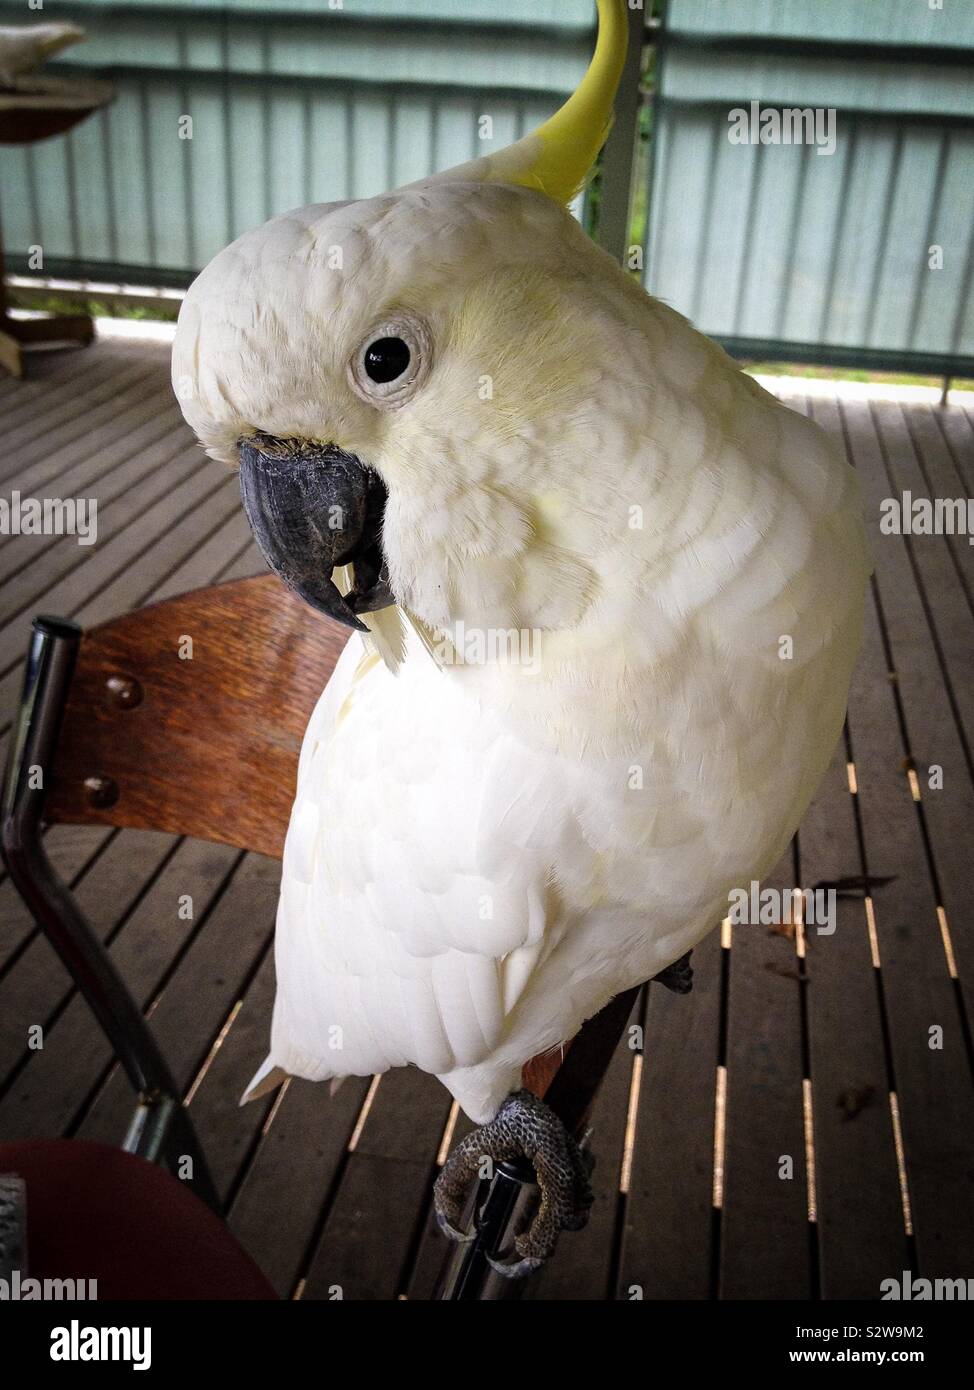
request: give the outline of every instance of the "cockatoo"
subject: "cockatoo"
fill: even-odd
[[[854,474],[816,425],[783,407],[677,313],[651,297],[586,235],[567,210],[603,143],[626,51],[626,0],[598,0],[599,36],[588,75],[555,117],[507,149],[378,197],[293,210],[242,236],[204,268],[183,303],[173,351],[174,386],[186,418],[211,457],[238,468],[245,507],[268,564],[307,602],[354,630],[306,728],[284,858],[276,938],[277,989],[269,1055],[244,1099],[264,1093],[288,1075],[320,1080],[414,1065],[438,1076],[479,1128],[458,1147],[435,1185],[442,1226],[456,1234],[468,1180],[479,1155],[532,1160],[544,1199],[505,1271],[523,1275],[549,1255],[561,1230],[582,1224],[590,1197],[583,1157],[550,1108],[519,1088],[523,1063],[568,1039],[615,995],[673,967],[727,912],[730,891],[766,873],[782,855],[830,759],[842,726],[869,568]]]
[[[55,54],[65,48],[86,38],[85,30],[69,23],[50,23],[23,27],[0,26],[0,86],[9,88],[17,85],[17,80],[31,73]]]

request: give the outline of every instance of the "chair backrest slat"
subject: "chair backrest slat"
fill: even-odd
[[[67,704],[45,809],[45,820],[162,830],[280,856],[294,792],[299,751],[307,721],[347,639],[348,632],[299,601],[271,574],[198,590],[122,616],[84,634]]]

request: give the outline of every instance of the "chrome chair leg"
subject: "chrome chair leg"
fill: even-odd
[[[526,1280],[508,1278],[496,1272],[489,1259],[506,1262],[514,1258],[514,1237],[530,1223],[539,1194],[530,1163],[504,1163],[497,1164],[493,1177],[476,1184],[468,1210],[467,1228],[471,1236],[469,1241],[455,1244],[441,1271],[434,1299],[444,1301],[494,1301],[521,1298]]]

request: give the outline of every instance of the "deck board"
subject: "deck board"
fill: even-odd
[[[588,1301],[605,1299],[615,1287],[618,1261],[618,1249],[624,1223],[628,1182],[627,1167],[627,1135],[634,1076],[639,1081],[643,1051],[641,1042],[646,1006],[645,995],[654,985],[642,991],[633,1008],[627,1031],[610,1064],[592,1110],[591,1129],[598,1136],[596,1161],[591,1181],[595,1201],[587,1226],[573,1238],[571,1260],[552,1260],[529,1285],[524,1296],[530,1300]]]
[[[172,971],[147,1003],[147,1012],[155,1035],[179,1084],[188,1092],[237,1000],[241,999],[271,944],[280,866],[261,855],[246,854],[198,930],[187,938],[186,949],[179,956]],[[78,1130],[80,1137],[110,1141],[124,1131],[134,1101],[131,1090],[121,1068],[115,1067],[100,1089]],[[172,921],[177,907],[173,900],[169,914]],[[154,917],[154,928],[159,930],[159,919]]]
[[[688,996],[678,996],[654,985],[650,986],[646,1018],[642,1077],[636,1113],[636,1143],[632,1161],[618,1281],[618,1297],[625,1299],[703,1299],[709,1297],[713,1283],[715,1221],[713,1201],[716,1077],[723,1060],[721,1017],[724,952],[715,931],[694,950],[694,988]]]
[[[129,518],[121,510],[121,502],[134,492],[133,502],[144,504],[140,483],[155,469],[169,462],[175,451],[172,441],[173,430],[177,423],[173,409],[162,408],[156,398],[147,405],[139,405],[137,414],[125,411],[122,417],[122,433],[81,460],[62,470],[51,480],[48,469],[53,460],[41,460],[36,468],[16,478],[23,494],[39,483],[52,494],[68,497],[89,496],[96,485],[100,525],[107,519],[112,529],[117,529]],[[63,550],[62,563],[66,569],[69,561],[78,558],[59,545],[60,537],[11,537],[0,555],[0,580],[3,584],[3,605],[0,609],[0,618],[7,619],[12,613],[9,577],[29,568],[33,575],[39,573],[34,568],[41,553],[55,547]],[[68,448],[69,457],[76,455],[76,449]]]
[[[424,1225],[435,1168],[435,1157],[450,1108],[450,1096],[434,1078],[411,1068],[384,1074],[373,1094],[359,1134],[353,1135],[343,1175],[307,1272],[303,1297],[326,1299],[337,1286],[348,1299],[395,1298],[407,1283],[409,1254]]]
[[[369,1090],[368,1080],[350,1077],[332,1097],[326,1089],[304,1081],[289,1081],[228,1210],[230,1227],[260,1261],[265,1273],[282,1298],[292,1297],[306,1276],[309,1260],[317,1248],[320,1229],[340,1185],[348,1155],[348,1144]]]
[[[564,1239],[557,1258],[526,1291],[531,1300],[877,1297],[879,1279],[908,1267],[927,1275],[962,1275],[974,1255],[974,1127],[970,1011],[974,1004],[974,928],[970,909],[974,835],[974,553],[966,537],[879,537],[879,500],[890,495],[968,496],[974,488],[974,425],[965,407],[817,396],[786,399],[814,416],[850,453],[863,479],[878,564],[850,706],[848,735],[772,884],[848,882],[834,936],[742,926],[697,948],[695,992],[683,998],[651,985],[635,1008],[633,1046],[620,1046],[593,1114],[597,1204],[587,1231]],[[230,1223],[284,1298],[428,1299],[446,1247],[431,1215],[430,1190],[449,1121],[454,1144],[471,1126],[436,1080],[413,1071],[346,1081],[335,1094],[299,1081],[241,1110],[237,1099],[265,1052],[274,981],[271,939],[279,867],[259,856],[164,835],[55,826],[47,846],[152,1022],[201,1132]],[[172,402],[165,346],[111,342],[35,360],[27,382],[0,381],[0,415],[5,441],[0,488],[48,496],[98,496],[98,545],[79,548],[72,538],[16,537],[0,541],[0,740],[10,724],[31,615],[54,610],[90,625],[150,601],[262,570],[231,476],[203,456]],[[119,1141],[133,1097],[91,1015],[8,883],[0,881],[0,1139],[65,1134]],[[28,1028],[43,1024],[44,1048],[30,1048]],[[930,1028],[943,1027],[943,1049],[929,1047]],[[793,1177],[778,1177],[782,1156],[793,1158]],[[929,786],[934,766],[945,770],[942,789]]]
[[[719,1280],[720,1295],[725,1298],[806,1299],[813,1287],[809,1251],[806,1160],[802,1100],[803,1069],[799,971],[793,926],[735,925],[731,936],[728,1004],[726,1132]],[[763,885],[787,893],[795,883],[791,848]]]
[[[806,929],[809,1065],[808,1070],[814,1126],[815,1211],[822,1297],[872,1298],[888,1271],[907,1267],[909,1251],[903,1223],[893,1128],[888,1103],[890,1085],[884,1041],[884,1025],[880,987],[871,959],[864,886],[836,896],[836,929],[830,936]],[[863,872],[845,746],[842,742],[799,833],[800,882],[809,886],[861,879]]]
[[[901,537],[874,537],[877,602],[869,607],[862,653],[853,678],[849,715],[868,872],[895,880],[873,894],[878,954],[890,1034],[897,1107],[902,1127],[909,1204],[920,1269],[927,1275],[945,1275],[947,1268],[965,1267],[972,1250],[971,1174],[974,1170],[974,1104],[961,1001],[950,979],[937,912],[937,899],[921,823],[907,777],[910,726],[920,727],[934,711],[942,718],[941,738],[951,736],[950,712],[940,710],[937,687],[924,663],[937,670],[933,648]],[[879,518],[879,501],[889,490],[869,410],[856,405],[843,408],[857,463],[864,476],[868,517]],[[930,1027],[944,1028],[944,1050],[934,1052],[927,1043]],[[969,951],[972,943],[969,921],[956,923]],[[898,702],[903,701],[909,721],[904,731]],[[957,823],[955,832],[966,837],[972,829]],[[822,423],[831,424],[828,411],[820,412]]]

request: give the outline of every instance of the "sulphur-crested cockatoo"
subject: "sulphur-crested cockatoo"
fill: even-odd
[[[436,1185],[441,1221],[453,1229],[476,1155],[531,1158],[547,1199],[517,1243],[516,1273],[548,1255],[560,1228],[581,1224],[589,1197],[579,1154],[551,1110],[519,1089],[523,1063],[569,1038],[616,994],[668,969],[727,913],[729,891],[765,874],[781,856],[834,751],[858,643],[868,565],[853,473],[815,425],[780,405],[677,313],[653,299],[588,238],[566,209],[602,145],[626,48],[626,0],[598,0],[601,33],[583,84],[550,121],[506,150],[379,197],[294,210],[241,237],[202,271],[182,305],[174,351],[174,384],[186,418],[211,456],[239,468],[245,506],[268,563],[307,601],[355,630],[307,726],[285,854],[276,941],[277,987],[269,1056],[247,1095],[261,1094],[288,1074],[320,1080],[414,1064],[438,1076],[480,1128],[464,1141]]]

